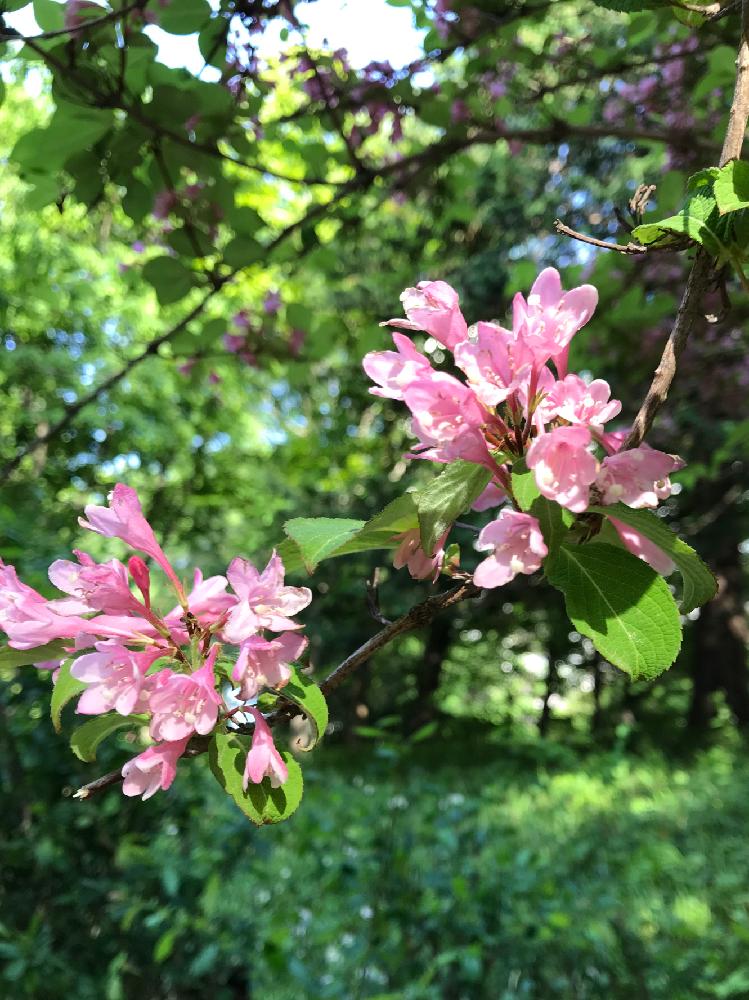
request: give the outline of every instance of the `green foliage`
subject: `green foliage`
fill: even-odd
[[[71,749],[80,760],[89,763],[95,760],[98,747],[108,736],[121,729],[143,723],[148,720],[146,716],[123,716],[117,713],[110,713],[93,717],[75,729],[70,738]]]
[[[525,461],[521,459],[513,465],[512,477],[512,488],[513,494],[521,510],[527,512],[531,509],[532,505],[540,496],[540,492],[537,486],[534,473],[526,467]]]
[[[627,551],[605,544],[591,545],[561,545],[553,561],[544,564],[549,582],[564,594],[569,617],[579,632],[589,637],[603,657],[633,678],[653,679],[669,667],[677,656],[681,643],[681,627],[677,608],[667,584],[653,570]]]
[[[491,475],[488,469],[468,462],[460,460],[450,464],[424,489],[419,491],[416,496],[416,501],[422,548],[428,554],[433,553],[437,542],[460,515],[468,510],[489,483]]]
[[[538,520],[544,540],[548,549],[548,559],[553,561],[561,544],[574,520],[574,515],[566,509],[542,496],[537,496],[530,505],[528,512]]]
[[[311,678],[294,666],[291,679],[282,689],[282,696],[300,707],[315,729],[315,737],[307,744],[303,745],[299,744],[298,749],[306,751],[312,750],[317,742],[324,736],[328,723],[329,716],[327,703],[325,697],[319,687]]]
[[[686,614],[713,599],[717,592],[717,581],[710,570],[693,549],[672,531],[652,512],[645,510],[635,510],[621,503],[610,507],[592,507],[590,511],[615,518],[635,529],[663,550],[675,563],[682,577],[683,587],[682,610]]]
[[[303,792],[303,781],[301,768],[291,754],[285,752],[281,755],[288,768],[288,779],[280,788],[273,788],[268,777],[258,785],[250,782],[246,791],[241,787],[245,760],[249,748],[247,740],[229,733],[216,732],[212,737],[209,752],[209,760],[211,771],[220,785],[252,823],[258,826],[283,822],[299,807]]]
[[[310,574],[323,559],[378,549],[391,548],[396,545],[396,536],[417,526],[417,517],[415,503],[412,494],[407,494],[393,501],[382,511],[367,522],[350,519],[324,518],[295,518],[283,525],[289,540],[280,544],[278,551],[288,572],[294,572],[303,566]]]
[[[178,301],[188,294],[193,286],[193,274],[179,261],[167,256],[154,257],[147,262],[143,269],[143,278],[153,286],[160,304],[167,305]]]
[[[730,162],[719,171],[715,178],[713,188],[720,215],[749,208],[749,163],[742,160],[735,160]]]
[[[62,710],[73,698],[84,690],[86,685],[72,676],[70,671],[74,661],[69,659],[63,661],[59,670],[56,682],[52,690],[50,706],[51,718],[56,732],[61,732],[61,720]]]
[[[19,650],[6,646],[0,648],[0,669],[24,666],[47,661],[62,659],[66,654],[64,641],[55,641],[42,646],[38,646],[31,650]]]

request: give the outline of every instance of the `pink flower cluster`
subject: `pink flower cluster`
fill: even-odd
[[[196,569],[191,591],[187,593],[144,515],[135,490],[119,483],[110,495],[108,507],[88,505],[80,525],[105,537],[118,538],[159,565],[177,596],[178,604],[164,615],[152,607],[150,570],[140,555],[131,556],[126,565],[115,559],[99,564],[84,552],[75,551],[76,561],[58,560],[49,569],[50,580],[66,597],[49,600],[19,580],[13,567],[0,563],[0,626],[15,649],[33,649],[56,640],[65,640],[65,649],[73,659],[70,674],[86,685],[76,708],[81,715],[110,713],[147,715],[153,745],[123,766],[123,793],[147,798],[174,781],[177,763],[195,734],[205,736],[239,711],[252,715],[255,723],[245,770],[245,786],[269,776],[275,786],[287,779],[287,769],[262,714],[252,705],[263,688],[282,688],[291,677],[291,664],[301,656],[307,644],[294,617],[311,602],[309,589],[284,586],[284,565],[275,551],[262,573],[244,558],[234,558],[225,575],[206,578]],[[218,659],[224,643],[239,648],[234,663]],[[57,668],[62,661],[36,663],[42,668]],[[232,692],[232,709],[225,704],[223,693]]]
[[[492,473],[490,484],[473,506],[480,511],[507,501],[509,505],[480,534],[477,548],[492,552],[478,568],[474,578],[483,588],[503,585],[519,573],[535,573],[547,552],[536,518],[519,510],[511,491],[511,472],[522,460],[532,472],[540,495],[579,515],[593,503],[623,503],[634,508],[653,507],[671,494],[670,474],[683,466],[680,458],[642,446],[621,452],[626,432],[605,430],[605,425],[620,413],[622,403],[612,398],[609,385],[600,378],[589,382],[567,370],[571,340],[593,315],[599,298],[595,287],[586,284],[565,292],[557,270],[548,267],[538,276],[527,299],[520,292],[514,298],[512,329],[484,320],[469,328],[461,311],[456,291],[443,281],[423,281],[401,295],[407,319],[392,319],[385,325],[424,333],[451,354],[454,366],[465,378],[434,368],[430,359],[403,333],[392,334],[396,351],[372,352],[364,357],[363,367],[375,384],[372,394],[403,401],[412,415],[411,429],[418,442],[409,456],[446,464],[460,459],[483,466]],[[422,552],[415,532],[401,538],[394,565],[407,565],[416,579],[439,574],[446,535],[432,554]],[[663,573],[674,569],[668,559],[632,529],[615,523],[625,546]]]

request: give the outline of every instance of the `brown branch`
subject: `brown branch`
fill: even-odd
[[[676,372],[678,360],[686,345],[698,314],[712,274],[713,260],[706,250],[700,247],[695,258],[673,327],[645,398],[635,419],[631,430],[621,450],[637,447],[642,442],[652,425],[656,415],[665,402]],[[737,74],[726,134],[719,163],[721,167],[733,159],[740,157],[749,116],[749,0],[742,0],[741,39],[736,62]]]
[[[563,223],[557,218],[554,223],[554,228],[557,233],[564,235],[589,245],[630,255],[647,253],[649,249],[644,246],[631,242],[625,245],[603,241],[579,232],[572,229]]]

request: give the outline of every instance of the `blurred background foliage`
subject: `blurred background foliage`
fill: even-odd
[[[653,218],[678,209],[688,174],[716,160],[730,99],[738,17],[685,25],[667,4],[641,4],[633,15],[580,0],[539,4],[390,1],[411,13],[425,59],[379,86],[390,124],[354,144],[354,128],[373,119],[372,81],[385,71],[351,66],[329,49],[313,53],[336,100],[319,100],[293,34],[257,68],[237,61],[240,90],[220,64],[211,87],[236,95],[221,111],[224,140],[239,123],[251,155],[274,172],[246,171],[224,161],[207,176],[210,189],[226,186],[227,217],[211,230],[204,206],[165,218],[155,207],[165,181],[153,173],[155,145],[126,135],[134,120],[122,111],[107,148],[89,143],[100,168],[77,158],[42,164],[19,155],[17,142],[61,105],[59,82],[35,53],[5,45],[0,192],[0,464],[7,463],[0,503],[0,553],[31,584],[49,593],[45,567],[82,541],[76,515],[120,480],[138,488],[157,533],[180,568],[220,572],[238,552],[263,564],[289,516],[371,516],[431,470],[403,459],[410,438],[402,407],[369,395],[360,357],[389,339],[377,323],[400,313],[399,293],[424,277],[454,283],[468,320],[506,316],[511,299],[547,264],[561,268],[566,286],[590,280],[602,293],[597,316],[574,343],[570,367],[607,379],[631,419],[648,383],[673,318],[690,261],[672,253],[631,258],[585,247],[554,234],[554,218],[600,238],[627,240],[618,216],[640,183],[656,183]],[[305,769],[307,794],[300,812],[280,829],[253,830],[212,785],[203,761],[190,762],[168,794],[142,805],[113,794],[78,804],[62,795],[93,775],[70,755],[48,720],[49,679],[30,669],[6,673],[0,696],[1,863],[0,880],[0,994],[12,998],[393,997],[727,998],[749,996],[749,912],[745,733],[749,725],[745,598],[747,536],[747,306],[729,280],[729,306],[715,292],[649,443],[688,460],[665,514],[719,575],[721,595],[688,622],[676,666],[654,684],[632,682],[596,657],[589,642],[570,630],[554,591],[523,579],[467,605],[383,651],[334,695],[329,737]],[[382,612],[394,619],[429,589],[395,574],[376,552],[322,565],[311,582],[315,598],[306,618],[318,678],[377,629],[365,600],[365,582],[379,565]],[[239,209],[249,212],[263,251],[183,331],[158,344],[197,299],[200,288],[150,280],[146,262],[165,255],[205,288],[226,270]],[[264,30],[290,23],[288,4],[221,4],[213,16],[254,17]],[[172,122],[167,88],[196,77],[155,64],[151,111]],[[123,762],[129,747],[116,743],[100,753],[102,771]],[[76,52],[93,74],[107,39]],[[319,213],[272,250],[274,238],[310,210]],[[224,248],[197,253],[188,230],[197,217],[198,236]],[[471,532],[456,528],[466,567],[472,567]],[[51,1],[33,7],[42,29],[56,12]],[[273,175],[327,178],[331,185],[288,183]],[[201,176],[194,161],[176,164],[185,183]],[[78,411],[77,404],[114,375],[114,383]],[[67,39],[46,48],[68,59]],[[223,338],[247,334],[241,351]]]

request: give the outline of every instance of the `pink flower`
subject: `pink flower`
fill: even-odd
[[[144,801],[160,790],[167,790],[176,778],[177,761],[185,752],[189,740],[189,736],[177,741],[164,743],[150,747],[134,758],[125,763],[122,769],[123,780],[123,793],[127,796],[142,796]]]
[[[125,717],[136,711],[146,711],[148,706],[143,696],[147,670],[162,653],[161,649],[145,653],[135,653],[115,641],[96,642],[96,652],[82,655],[74,661],[70,672],[73,677],[90,685],[82,694],[77,706],[77,712],[84,714],[101,714],[114,710]]]
[[[589,500],[589,486],[596,478],[598,464],[595,458],[587,449],[591,442],[591,435],[587,428],[580,426],[556,428],[535,439],[527,452],[527,464],[534,472],[536,483],[542,495],[577,513],[585,511]]]
[[[66,560],[57,560],[49,566],[48,574],[50,581],[60,590],[80,600],[91,610],[106,611],[112,613],[134,611],[139,613],[142,609],[142,605],[130,591],[127,569],[122,563],[115,559],[103,564],[98,564],[87,554],[78,550],[74,550],[78,563]]]
[[[554,268],[547,268],[540,273],[533,285],[527,302],[519,292],[513,302],[514,329],[517,335],[522,336],[534,353],[538,364],[542,364],[553,358],[560,379],[566,375],[568,348],[573,336],[588,322],[595,310],[598,300],[598,291],[592,285],[583,285],[566,292],[562,289],[560,275]]]
[[[443,564],[445,556],[444,546],[448,533],[447,531],[438,541],[433,555],[428,555],[421,546],[420,533],[419,528],[415,528],[396,536],[400,543],[394,554],[393,563],[394,568],[400,569],[407,565],[411,578],[419,580],[431,577],[433,583],[437,580]]]
[[[88,621],[78,616],[90,610],[80,602],[51,602],[46,600],[35,590],[19,581],[14,567],[4,565],[0,559],[0,626],[8,636],[12,647],[19,649],[30,649],[57,639],[68,638],[72,639],[88,626]]]
[[[128,560],[128,567],[130,574],[141,593],[146,607],[150,609],[150,572],[147,566],[140,557],[134,556]]]
[[[231,353],[240,353],[246,345],[246,335],[232,334],[228,333],[223,336],[223,342],[225,349]]]
[[[263,304],[263,308],[266,314],[270,316],[274,316],[279,312],[282,302],[280,293],[277,291],[270,291],[265,297]]]
[[[214,643],[204,665],[192,674],[179,674],[168,671],[161,671],[167,678],[150,697],[149,706],[153,714],[150,731],[155,740],[176,741],[190,736],[196,732],[203,736],[211,732],[216,725],[221,698],[215,689],[214,664],[220,647]]]
[[[621,407],[621,402],[617,400],[610,400],[610,386],[603,380],[595,380],[588,384],[577,375],[570,374],[560,381],[556,382],[547,395],[544,403],[547,413],[550,409],[554,414],[574,424],[579,424],[590,427],[594,432],[601,432],[604,424],[619,414]]]
[[[251,748],[246,759],[243,778],[243,786],[246,791],[250,781],[259,785],[265,777],[269,777],[272,787],[276,788],[283,784],[288,778],[288,768],[275,747],[271,731],[259,710],[251,707],[247,710],[254,716],[255,724]]]
[[[175,191],[166,189],[159,192],[155,197],[152,212],[153,217],[158,220],[166,220],[178,203],[178,198]]]
[[[623,503],[634,508],[656,507],[659,501],[668,497],[672,490],[669,474],[684,467],[684,463],[679,457],[654,450],[644,444],[637,448],[607,456],[603,460],[596,484],[602,495],[603,504]]]
[[[404,390],[404,400],[413,415],[412,431],[419,439],[423,448],[429,449],[422,457],[448,462],[460,458],[480,464],[492,464],[481,428],[488,421],[488,415],[470,388],[446,373],[438,372],[427,378],[419,378]]]
[[[171,579],[180,594],[182,586],[165,554],[156,540],[153,530],[144,516],[136,490],[118,482],[108,497],[109,507],[87,505],[84,510],[87,519],[79,518],[81,526],[107,537],[118,537],[128,545],[151,556]]]
[[[493,507],[501,505],[508,498],[505,490],[493,482],[490,482],[481,494],[477,498],[472,505],[471,509],[477,512],[482,512]]]
[[[531,574],[537,571],[548,553],[537,519],[529,514],[503,509],[496,520],[489,523],[481,530],[475,547],[481,551],[491,551],[491,555],[481,562],[474,573],[474,583],[481,588],[491,588],[505,585],[519,573]]]
[[[307,645],[307,639],[292,632],[286,632],[269,641],[257,636],[252,636],[240,645],[240,652],[231,677],[240,684],[239,697],[244,700],[254,699],[262,687],[281,688],[287,683],[291,675],[290,665],[300,657]]]
[[[470,384],[479,400],[488,407],[493,407],[504,401],[530,379],[534,360],[534,354],[523,341],[516,338],[513,333],[493,323],[479,322],[476,326],[476,339],[463,341],[455,347],[455,363],[464,371]]]
[[[234,559],[228,568],[227,576],[238,600],[230,612],[222,633],[227,641],[238,645],[263,628],[276,632],[300,629],[301,625],[292,621],[290,617],[305,608],[311,601],[311,591],[306,587],[297,588],[283,585],[284,569],[282,560],[274,551],[262,574],[248,561],[239,557]]]
[[[627,428],[618,430],[600,433],[598,437],[601,443],[608,454],[612,454],[619,451],[627,438],[629,434],[630,428]]]
[[[467,336],[467,324],[459,308],[459,298],[453,287],[442,281],[422,281],[414,288],[407,288],[400,297],[408,320],[393,319],[384,324],[406,329],[426,332],[450,350]]]
[[[675,569],[675,565],[665,552],[649,539],[633,528],[614,518],[609,518],[627,549],[651,566],[655,571],[664,576],[670,575]]]
[[[402,334],[392,334],[397,351],[369,352],[364,358],[362,364],[367,375],[382,388],[369,389],[371,394],[387,398],[403,400],[403,390],[420,377],[433,374],[433,369],[427,357],[418,351],[410,339]]]

